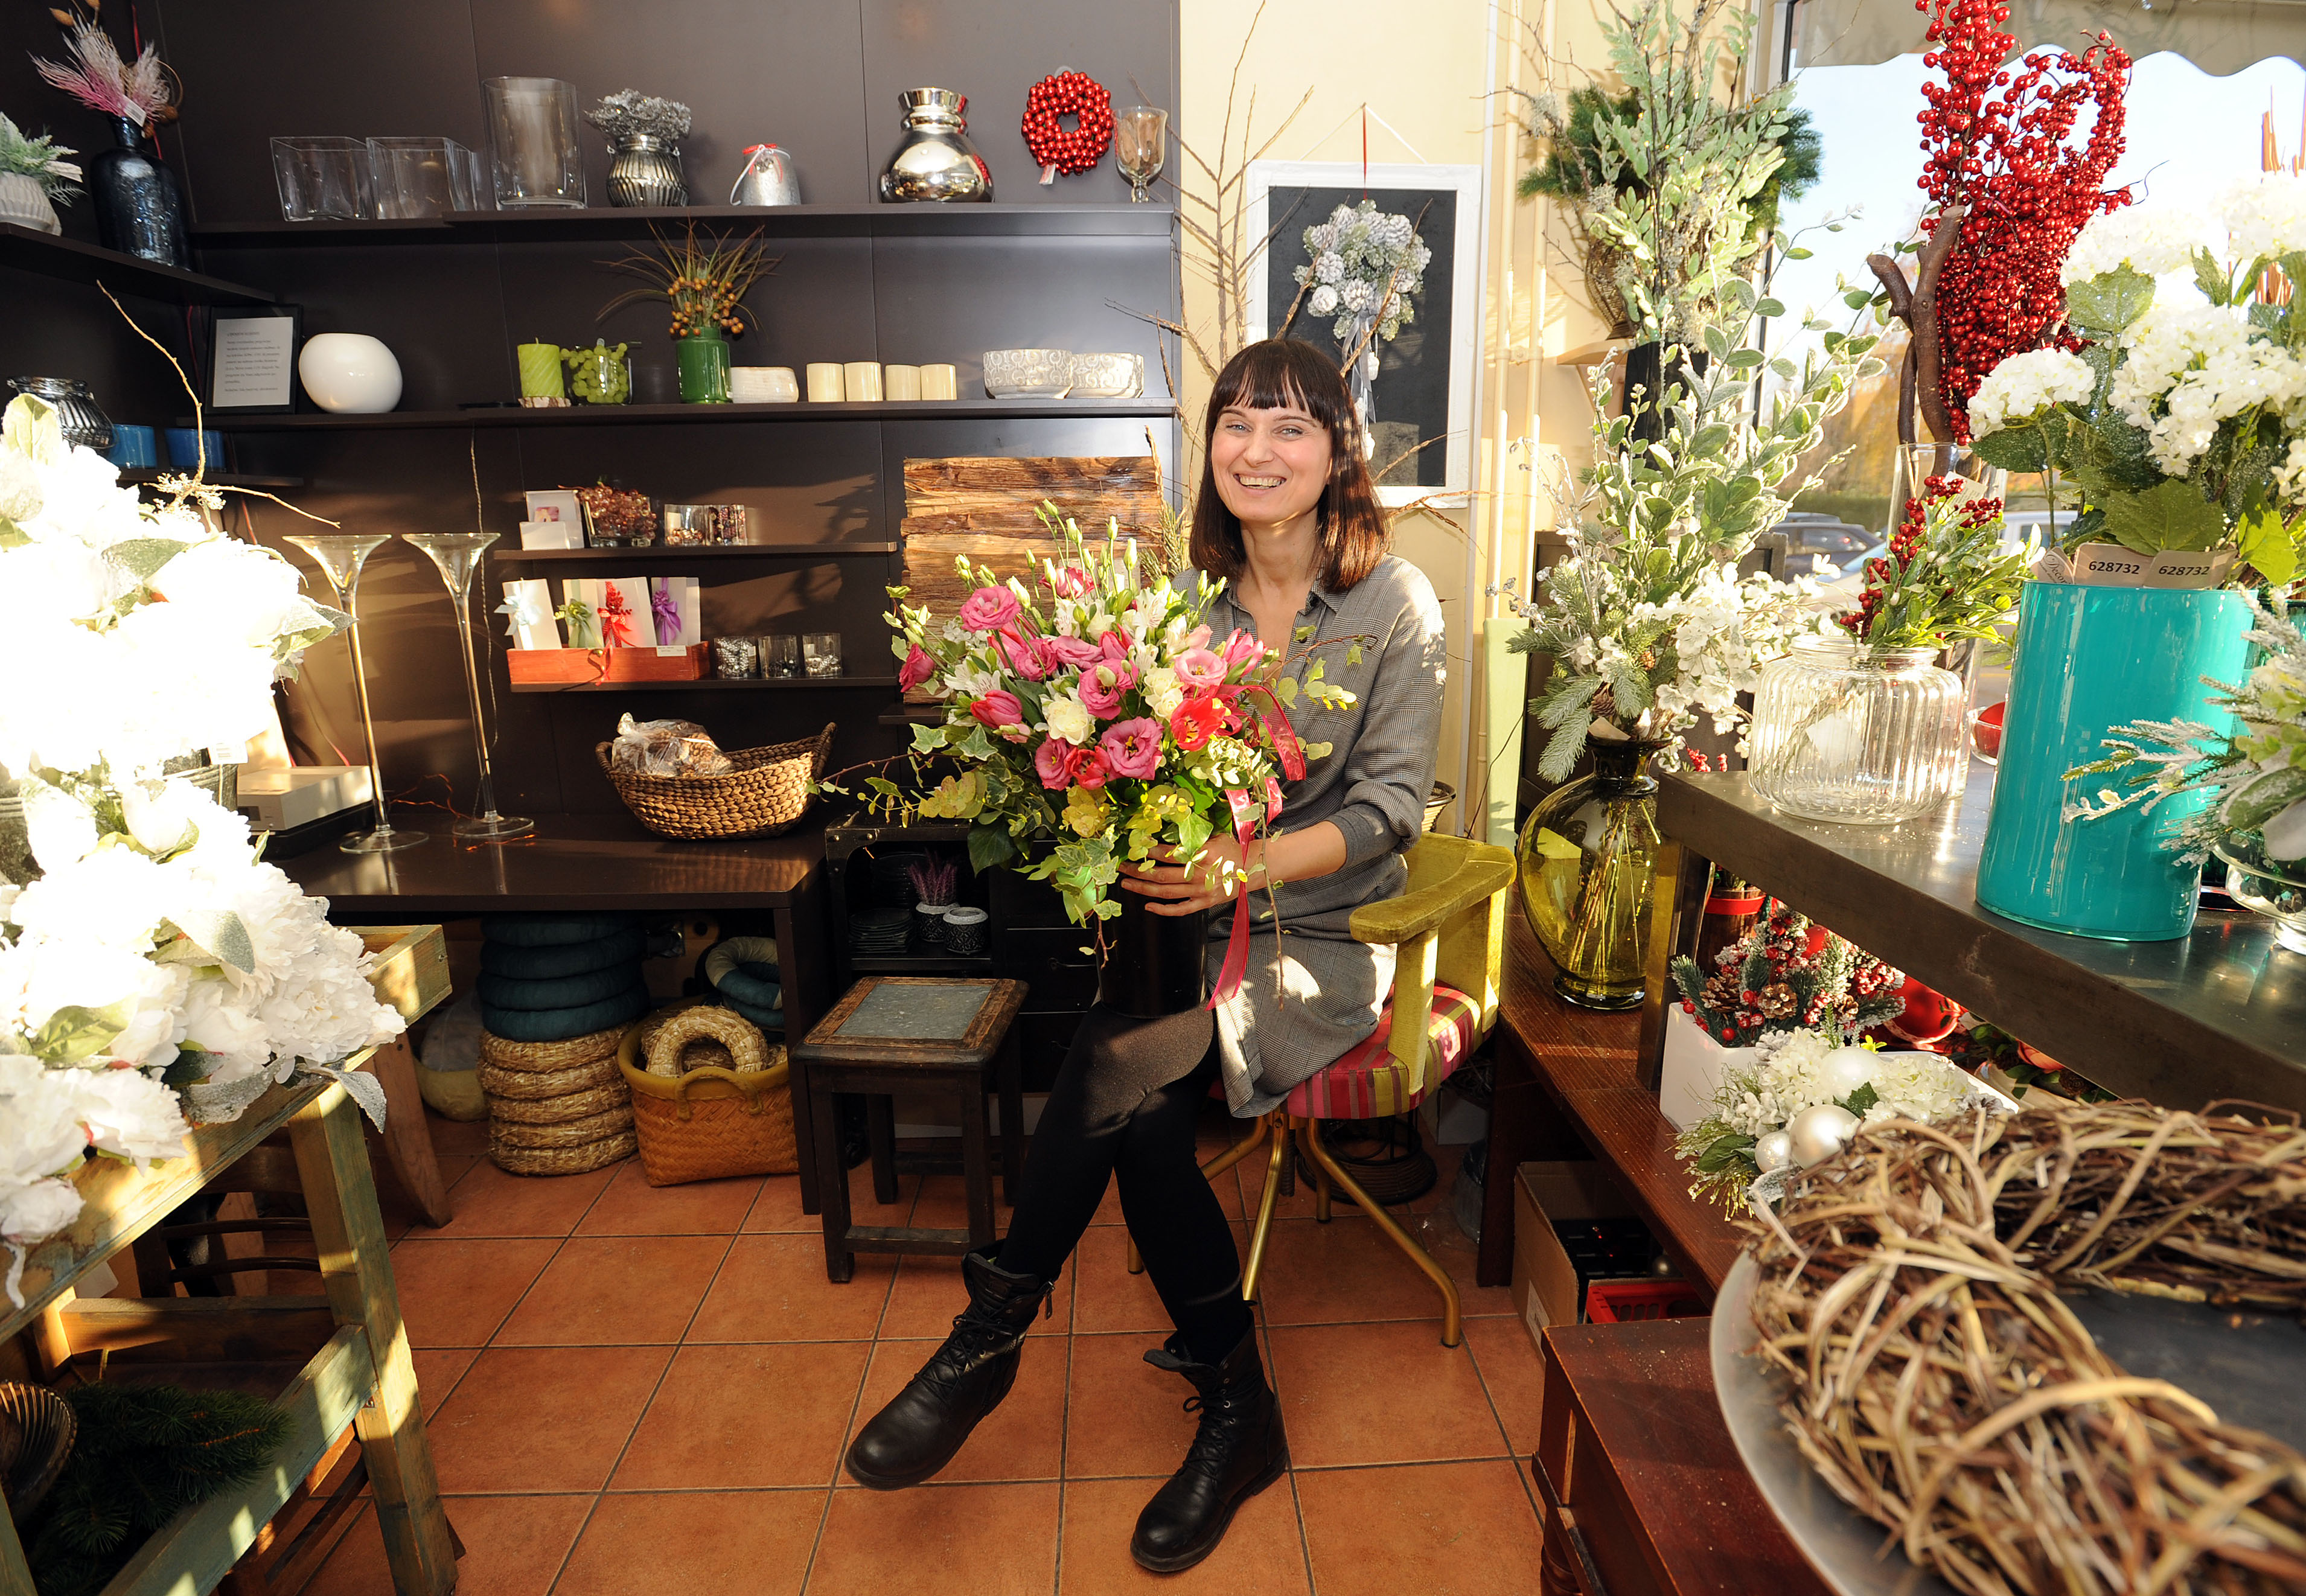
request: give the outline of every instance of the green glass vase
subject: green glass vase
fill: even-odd
[[[727,340],[716,336],[698,336],[675,339],[681,402],[692,404],[725,404],[730,402],[730,355]]]
[[[1555,989],[1565,1002],[1604,1011],[1634,1009],[1642,1003],[1660,838],[1655,821],[1656,781],[1647,773],[1647,762],[1662,743],[1595,739],[1586,746],[1593,769],[1557,789],[1532,811],[1519,837],[1517,885],[1524,915],[1556,968]]]

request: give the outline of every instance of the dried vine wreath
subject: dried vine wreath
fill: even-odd
[[[1761,1354],[1793,1382],[1783,1410],[1809,1463],[1849,1504],[1900,1533],[1905,1552],[1964,1592],[1994,1596],[2174,1592],[2268,1592],[2306,1590],[2306,1455],[2215,1413],[2168,1382],[2131,1377],[2100,1351],[2058,1292],[2088,1285],[2297,1315],[2306,1311],[2306,1129],[2208,1110],[2199,1116],[2128,1101],[1973,1116],[1934,1129],[1899,1122],[1860,1135],[1847,1154],[1806,1173],[1772,1223],[1751,1224],[1761,1275],[1754,1301]]]

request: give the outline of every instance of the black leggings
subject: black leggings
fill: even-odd
[[[1152,1020],[1125,1017],[1098,1006],[1086,1015],[1034,1133],[1012,1223],[998,1259],[1004,1270],[1053,1281],[1095,1216],[1110,1179],[1117,1176],[1124,1216],[1161,1300],[1195,1361],[1215,1363],[1233,1350],[1253,1322],[1241,1294],[1241,1268],[1233,1229],[1197,1161],[1195,1122],[1219,1071],[1212,1015],[1203,1008]]]

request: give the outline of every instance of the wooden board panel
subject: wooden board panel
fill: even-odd
[[[1029,576],[1054,547],[1036,512],[1047,501],[1080,522],[1085,533],[1102,533],[1108,519],[1116,520],[1124,536],[1157,537],[1163,509],[1157,457],[959,457],[904,460],[904,580],[914,605],[926,605],[941,617],[954,613],[969,589],[955,570],[955,557],[964,554],[1003,576]]]

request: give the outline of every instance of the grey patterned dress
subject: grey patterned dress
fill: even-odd
[[[1316,581],[1292,631],[1311,625],[1328,679],[1355,696],[1351,706],[1328,709],[1300,696],[1289,717],[1302,739],[1335,745],[1328,757],[1311,761],[1305,780],[1286,785],[1276,832],[1292,832],[1330,820],[1346,839],[1346,863],[1330,875],[1253,894],[1250,964],[1242,989],[1216,1011],[1226,1092],[1235,1116],[1262,1114],[1374,1030],[1393,983],[1394,950],[1353,941],[1348,922],[1355,907],[1402,894],[1408,876],[1401,855],[1419,835],[1437,759],[1446,667],[1445,624],[1425,574],[1401,558],[1388,556],[1352,590],[1334,592]],[[1255,623],[1226,588],[1211,605],[1208,621],[1220,639],[1234,627],[1254,634]],[[1214,983],[1223,963],[1235,909],[1212,915],[1207,970]],[[1347,639],[1360,641],[1359,663],[1348,663]],[[1302,681],[1308,660],[1298,657],[1288,672]],[[1277,900],[1282,929],[1272,930]]]

